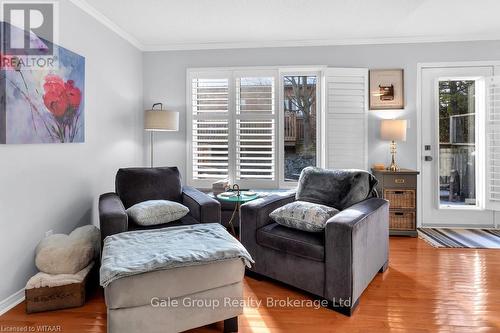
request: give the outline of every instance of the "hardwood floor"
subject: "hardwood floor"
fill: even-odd
[[[309,299],[307,295],[279,284],[265,280],[259,281],[247,277],[245,281],[245,298],[261,299],[265,302],[262,307],[245,307],[243,315],[239,319],[240,332],[416,332],[500,332],[500,250],[448,249],[436,249],[421,240],[413,238],[390,238],[390,268],[383,274],[379,274],[362,295],[359,306],[353,316],[349,318],[327,309],[295,308],[270,308],[265,306],[266,298],[271,296],[275,299]],[[28,315],[24,311],[24,304],[20,304],[0,318],[0,333],[10,327],[34,327],[36,332],[37,325],[60,325],[62,332],[106,332],[106,311],[103,301],[102,292],[97,292],[84,307],[59,311]],[[222,322],[189,332],[221,332]]]

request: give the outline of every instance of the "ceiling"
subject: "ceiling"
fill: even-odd
[[[500,1],[495,0],[220,0],[71,0],[76,4],[144,51],[287,46],[392,43],[500,39]]]

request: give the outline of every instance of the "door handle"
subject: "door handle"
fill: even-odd
[[[432,161],[433,160],[432,156],[425,156],[424,159],[426,161]]]

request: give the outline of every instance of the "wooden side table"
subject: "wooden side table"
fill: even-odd
[[[417,201],[417,177],[419,172],[415,170],[405,169],[396,172],[385,170],[378,170],[372,169],[372,172],[378,180],[377,190],[379,195],[390,202],[390,210],[389,231],[390,235],[410,236],[414,237],[418,236],[416,227]]]

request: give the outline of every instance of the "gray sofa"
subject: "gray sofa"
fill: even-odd
[[[200,223],[220,223],[221,217],[220,205],[218,201],[192,187],[182,187],[180,174],[177,167],[159,167],[155,168],[123,168],[118,170],[115,181],[115,192],[103,194],[99,199],[99,217],[102,240],[110,235],[131,230],[154,228],[159,228]],[[135,204],[147,200],[161,200],[159,199],[175,201],[181,203],[189,208],[189,214],[179,220],[165,224],[148,227],[140,226],[133,221],[129,219],[125,210]]]
[[[329,301],[329,306],[337,311],[350,316],[358,304],[360,296],[377,273],[385,271],[388,266],[388,233],[389,205],[386,200],[378,198],[374,189],[377,181],[371,174],[360,170],[326,170],[310,167],[303,170],[296,193],[283,195],[277,194],[250,202],[241,206],[241,241],[255,260],[255,264],[248,272],[272,278],[311,293]],[[328,220],[324,232],[306,232],[277,224],[268,216],[272,211],[296,199],[323,204],[337,208],[340,212]]]

